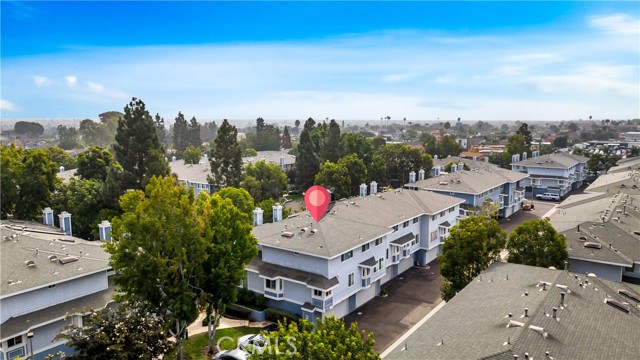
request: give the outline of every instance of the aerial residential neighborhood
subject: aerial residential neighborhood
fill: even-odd
[[[177,2],[1,1],[0,196],[0,360],[278,360],[605,359],[638,360],[640,352],[640,3],[636,2],[228,2]]]

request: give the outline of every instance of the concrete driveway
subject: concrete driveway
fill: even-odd
[[[501,226],[508,234],[513,231],[516,227],[526,221],[543,217],[546,214],[558,204],[558,202],[537,200],[528,200],[528,202],[532,202],[534,205],[534,209],[530,211],[521,210],[507,219],[501,219],[499,222]]]
[[[357,321],[359,329],[368,332],[373,332],[375,341],[374,349],[379,352],[383,351],[415,324],[425,316],[442,301],[440,297],[440,287],[442,280],[438,268],[438,264],[435,260],[428,267],[413,267],[381,287],[389,292],[388,297],[376,297],[343,319],[347,325]]]

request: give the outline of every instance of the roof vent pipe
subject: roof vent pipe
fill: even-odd
[[[528,310],[529,310],[528,308],[524,308],[524,317],[528,317]]]
[[[561,292],[560,295],[560,304],[563,305],[564,305],[566,293],[565,292]]]
[[[553,318],[556,319],[557,319],[557,313],[558,309],[555,307],[553,307],[552,310],[553,314]]]

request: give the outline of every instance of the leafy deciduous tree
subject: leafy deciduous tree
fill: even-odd
[[[36,137],[41,136],[44,132],[44,127],[40,123],[36,122],[19,121],[14,124],[14,130],[15,134],[32,136]]]
[[[94,179],[102,182],[106,181],[108,169],[114,161],[113,156],[107,149],[95,146],[90,148],[79,154],[77,159],[78,167],[76,175],[84,179]]]
[[[440,272],[444,279],[441,289],[443,300],[448,301],[474,279],[478,274],[489,266],[493,261],[498,260],[500,252],[504,247],[506,240],[506,235],[496,220],[488,216],[476,215],[463,219],[451,229],[449,236],[442,246],[442,254],[437,257],[440,264]]]
[[[19,189],[17,200],[15,204],[15,210],[14,214],[18,219],[31,220],[39,217],[43,208],[50,205],[52,195],[57,177],[56,175],[57,171],[56,165],[51,159],[50,153],[44,149],[31,149],[23,152],[21,170],[21,175],[17,182]],[[2,187],[6,186],[3,182]]]
[[[73,235],[84,239],[91,240],[95,239],[98,232],[97,224],[103,219],[98,219],[98,214],[102,208],[101,201],[102,200],[100,191],[101,185],[97,180],[88,179],[71,178],[69,182],[58,182],[52,200],[52,208],[58,213],[66,211],[73,215]]]
[[[202,151],[198,145],[198,147],[191,145],[189,145],[185,150],[183,154],[183,159],[185,164],[198,164],[200,160],[202,157]]]
[[[356,154],[351,154],[343,157],[339,159],[337,164],[343,167],[348,170],[349,175],[350,179],[350,186],[349,190],[350,196],[354,195],[359,194],[359,188],[362,183],[366,183],[367,179],[367,169],[363,160],[358,158]]]
[[[555,230],[548,220],[544,219],[534,219],[525,222],[515,228],[513,232],[509,235],[506,248],[510,252],[507,258],[507,262],[542,267],[548,267],[552,266],[558,269],[564,269],[568,255],[565,238]]]
[[[249,192],[242,188],[225,187],[216,192],[216,195],[231,200],[235,207],[248,216],[249,222],[253,222],[254,199],[252,197]]]
[[[277,199],[286,191],[288,182],[286,174],[281,169],[279,165],[262,161],[252,164],[248,164],[245,168],[244,180],[241,184],[252,196],[255,202],[260,202],[268,198]]]

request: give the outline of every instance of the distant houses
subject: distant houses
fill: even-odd
[[[519,154],[513,155],[510,164],[512,170],[528,174],[531,182],[524,185],[532,187],[532,196],[548,192],[557,194],[564,198],[570,191],[581,187],[584,183],[586,176],[586,171],[588,158],[564,152],[560,152],[546,155],[539,155],[539,151],[533,151],[529,159],[526,152],[522,154],[522,159]]]
[[[247,279],[243,287],[267,297],[269,306],[285,310],[311,320],[327,315],[343,317],[379,294],[382,285],[415,265],[423,266],[434,260],[441,251],[441,245],[448,235],[449,229],[458,222],[461,199],[426,191],[394,190],[379,193],[375,181],[369,187],[363,184],[361,188],[361,196],[337,201],[330,206],[325,216],[316,223],[306,211],[282,219],[281,206],[274,206],[274,223],[262,224],[262,209],[256,209],[254,235],[258,239],[259,255],[247,266]]]

